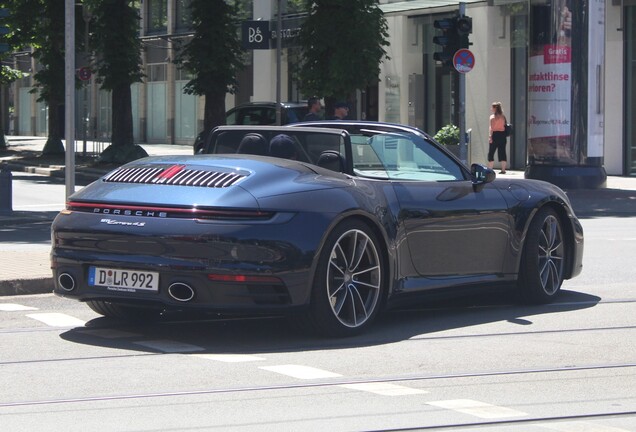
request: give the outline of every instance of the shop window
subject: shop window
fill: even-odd
[[[159,82],[167,80],[167,65],[164,63],[160,64],[151,64],[147,65],[147,82]]]

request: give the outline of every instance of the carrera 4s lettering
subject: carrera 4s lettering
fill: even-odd
[[[100,220],[100,223],[105,223],[109,225],[131,226],[141,227],[145,226],[146,222],[130,222],[120,221],[112,219],[110,219],[104,218]]]

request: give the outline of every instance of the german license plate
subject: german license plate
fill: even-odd
[[[102,286],[112,290],[133,292],[139,290],[154,291],[158,291],[159,283],[159,273],[153,272],[125,269],[119,269],[96,267],[90,267],[88,282],[90,286]]]

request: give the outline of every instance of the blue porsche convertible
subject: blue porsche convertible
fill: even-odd
[[[524,302],[545,303],[555,299],[563,282],[582,272],[583,232],[564,191],[551,184],[537,180],[497,179],[493,171],[476,163],[469,168],[426,134],[412,127],[379,123],[338,121],[281,126],[220,126],[208,135],[202,155],[143,158],[118,168],[71,196],[52,226],[52,263],[56,294],[84,302],[100,315],[128,319],[149,319],[169,310],[251,314],[286,313],[324,335],[353,336],[369,326],[380,311],[414,295],[498,287],[514,290]]]

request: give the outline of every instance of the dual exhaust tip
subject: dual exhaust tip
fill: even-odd
[[[169,296],[173,299],[180,302],[188,302],[194,299],[195,295],[194,289],[188,284],[181,282],[177,282],[169,285],[168,292]],[[58,284],[61,289],[67,292],[73,291],[77,286],[76,282],[73,276],[68,273],[61,273],[58,277]]]

